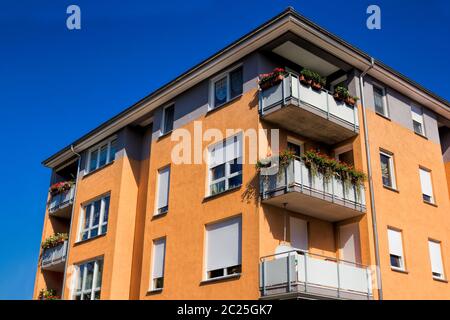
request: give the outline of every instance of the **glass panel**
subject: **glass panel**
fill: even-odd
[[[227,100],[227,89],[228,91],[227,84],[227,77],[224,77],[214,83],[214,105],[215,107],[220,105],[226,102]]]
[[[100,214],[101,204],[101,200],[96,200],[93,205],[94,207],[93,218],[92,227],[97,226],[99,224]]]
[[[90,220],[90,216],[92,205],[93,204],[90,204],[85,207],[85,214],[84,229],[90,228],[89,227]]]
[[[216,269],[218,270],[213,270],[208,272],[208,278],[215,278],[224,276],[224,269]]]
[[[288,142],[287,146],[288,150],[294,154],[294,155],[299,156],[301,155],[301,147],[299,145],[289,142]]]
[[[91,293],[85,293],[83,296],[83,300],[91,300]]]
[[[96,151],[92,151],[90,157],[89,171],[92,171],[96,169],[97,168],[97,164],[98,150],[94,150]]]
[[[103,221],[101,222],[106,222],[108,221],[109,209],[110,197],[108,196],[106,197],[105,197],[103,201],[104,201],[104,208]]]
[[[225,175],[225,164],[224,164],[217,166],[211,169],[211,180],[213,181],[224,177]]]
[[[93,277],[94,271],[94,262],[88,262],[90,263],[86,263],[85,266],[87,269],[86,279],[85,286],[84,290],[88,290],[92,288]]]
[[[110,148],[110,153],[109,160],[110,162],[115,160],[116,150],[116,145],[117,141],[115,140],[114,139],[111,143]]]
[[[422,124],[418,122],[413,120],[413,124],[414,130],[416,133],[423,134],[422,128]]]
[[[100,300],[100,295],[101,291],[97,291],[94,293],[95,297],[94,295],[94,300]]]
[[[242,175],[240,175],[242,174],[238,175],[229,179],[229,188],[237,187],[241,185],[242,183]]]
[[[385,115],[384,105],[383,96],[383,90],[380,88],[374,86],[373,89],[374,98],[375,110],[379,113]]]
[[[399,256],[393,255],[391,253],[390,258],[390,262],[392,267],[401,268],[401,258]]]
[[[88,238],[88,231],[86,231],[82,233],[82,240],[87,240]]]
[[[390,162],[390,157],[387,156],[383,154],[380,154],[381,167],[382,175],[382,180],[384,185],[387,186],[392,187],[391,173]]]
[[[172,131],[173,127],[174,117],[174,107],[173,105],[164,109],[164,132],[165,133]]]
[[[107,155],[108,145],[103,145],[100,150],[100,154],[99,167],[101,167],[105,165],[107,161]]]
[[[82,287],[82,281],[84,270],[84,265],[81,265],[79,268],[77,277],[76,290],[77,291],[81,291]]]
[[[230,73],[230,80],[231,84],[230,93],[230,97],[233,98],[241,94],[242,94],[243,88],[243,71],[242,67],[240,67]]]
[[[242,171],[242,162],[240,158],[237,158],[230,162],[230,174],[231,174]]]
[[[225,191],[225,180],[220,182],[211,185],[211,195],[212,195]]]
[[[98,267],[98,271],[96,281],[95,288],[100,288],[102,283],[102,272],[103,262],[104,261],[100,260],[98,262],[97,260]]]

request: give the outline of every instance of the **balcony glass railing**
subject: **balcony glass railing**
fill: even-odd
[[[298,75],[289,72],[280,83],[272,87],[260,91],[260,113],[264,114],[280,104],[284,105],[288,104],[293,100],[299,105],[306,105],[324,117],[328,119],[332,118],[340,121],[353,128],[354,132],[359,129],[357,108],[343,102],[339,102],[334,99],[332,93],[324,89],[319,90],[315,90],[310,87],[304,86],[299,80]]]
[[[260,271],[260,283],[261,295],[266,298],[272,295],[282,295],[295,293],[308,295],[312,297],[318,297],[348,299],[372,299],[372,282],[370,269],[365,266],[352,262],[344,261],[329,257],[313,254],[299,250],[295,250],[261,258]]]
[[[289,192],[299,192],[305,194],[331,202],[339,204],[358,211],[365,211],[365,193],[363,187],[352,185],[347,185],[339,178],[334,176],[327,179],[323,174],[319,172],[312,174],[311,170],[300,157],[290,161],[286,167],[279,172],[268,175],[261,173],[260,177],[261,195],[263,200],[271,198]]]
[[[42,253],[41,267],[44,269],[54,268],[58,265],[63,263],[66,259],[67,247],[67,240],[62,243],[54,247],[50,248],[44,249]]]
[[[69,191],[64,192],[54,195],[52,195],[48,206],[48,210],[50,213],[54,213],[59,210],[63,208],[72,204],[73,202],[75,191],[75,186],[72,186]]]

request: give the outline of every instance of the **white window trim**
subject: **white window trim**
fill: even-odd
[[[383,107],[385,113],[381,114],[381,115],[386,117],[389,118],[390,116],[390,115],[387,98],[387,91],[386,87],[378,83],[374,82],[372,82],[372,86],[373,88],[376,87],[382,91],[382,95]],[[375,94],[373,89],[372,88],[373,99],[375,99]],[[375,102],[374,100],[374,106],[375,112],[379,114],[380,113],[376,111]]]
[[[167,134],[173,131],[175,122],[175,117],[172,126],[172,130],[166,132],[165,123],[165,110],[170,107],[173,106],[174,108],[174,116],[175,114],[175,104],[176,103],[172,102],[162,107],[162,115],[161,119],[162,119],[161,125],[160,136],[166,135]]]
[[[243,228],[242,226],[243,222],[242,215],[237,215],[229,217],[216,221],[208,223],[204,225],[204,243],[203,250],[204,254],[203,257],[203,278],[202,282],[211,282],[223,279],[238,277],[242,274],[242,256]],[[240,242],[241,250],[241,272],[237,273],[229,274],[227,269],[234,266],[230,266],[222,269],[223,271],[223,276],[215,277],[212,278],[208,277],[208,266],[207,268],[208,260],[208,226],[214,225],[230,220],[234,219],[240,219],[240,230],[241,244]],[[220,269],[215,269],[218,270]]]
[[[410,104],[411,110],[411,118],[413,126],[413,130],[415,133],[423,136],[426,137],[426,131],[424,117],[424,109],[422,106],[412,103]],[[414,113],[413,108],[415,107],[421,110],[421,119],[422,133],[419,133],[414,130],[414,121],[413,117]]]
[[[213,184],[225,181],[225,187],[224,192],[229,191],[229,180],[239,175],[243,175],[243,170],[244,148],[244,141],[245,135],[241,132],[232,135],[218,142],[212,144],[208,146],[208,163],[207,167],[208,173],[208,180],[207,189],[205,195],[206,197],[211,196],[215,196],[223,192],[221,192],[217,193],[213,195],[211,192],[211,187]],[[226,141],[240,135],[241,135],[241,157],[235,158],[232,160],[222,163],[225,164],[225,170],[224,177],[219,178],[215,180],[212,180],[212,169],[220,165],[211,166],[211,150],[217,145],[221,143],[226,143]],[[230,162],[236,159],[241,160],[242,167],[240,171],[230,174]]]
[[[158,291],[163,290],[164,286],[163,284],[163,288],[155,288],[154,283],[155,278],[153,278],[153,273],[155,266],[155,242],[164,240],[164,253],[163,270],[165,271],[166,256],[167,246],[167,239],[165,236],[159,238],[153,239],[152,244],[152,252],[151,263],[150,280],[149,291]],[[163,272],[163,279],[165,278],[164,273],[166,272]]]
[[[211,79],[209,83],[209,92],[208,111],[218,108],[227,103],[231,100],[231,88],[230,73],[241,67],[243,67],[243,63],[240,63],[226,70],[220,74],[212,78]],[[214,86],[215,82],[225,77],[227,78],[227,97],[225,102],[217,106],[215,106],[215,97]],[[242,85],[244,86],[244,82]]]
[[[383,184],[383,186],[397,190],[397,183],[396,179],[395,170],[394,155],[391,153],[386,151],[380,150],[380,154],[387,156],[389,159],[389,169],[391,176],[392,186],[387,186]],[[381,166],[381,160],[380,162],[380,168]]]
[[[105,200],[108,196],[111,203],[111,198],[110,194],[105,194],[90,201],[83,204],[80,211],[79,224],[79,230],[77,236],[77,243],[89,240],[97,237],[107,233],[108,232],[102,233],[102,227],[108,224],[108,221],[103,221],[104,217],[105,209]],[[89,225],[87,229],[84,228],[86,208],[88,206],[99,200],[101,201],[100,210],[99,223],[96,227],[92,226],[93,220],[93,211],[94,206],[91,207],[91,211],[89,215]],[[97,235],[83,240],[82,235],[85,231],[89,233],[96,228],[98,231]],[[109,207],[108,218],[110,214],[110,202]]]
[[[403,231],[392,227],[388,227],[388,234],[389,262],[391,269],[399,271],[406,271],[405,254],[404,244],[403,235]],[[394,256],[400,257],[400,267],[392,266],[391,263],[390,259],[391,253],[391,244],[389,241],[389,232],[390,230],[396,232],[398,232],[400,234],[401,246],[402,255],[400,256],[396,255]]]
[[[160,171],[167,169],[169,170],[168,188],[167,193],[167,206],[169,209],[169,200],[170,190],[171,170],[171,165],[167,165],[157,169],[156,185],[155,200],[155,205],[153,216],[157,216],[167,214],[168,210],[165,212],[159,213],[159,207],[158,209],[159,204],[159,200],[160,186]]]
[[[88,173],[93,172],[101,168],[100,166],[99,168],[100,156],[100,150],[103,146],[108,145],[107,150],[107,159],[106,163],[102,167],[106,166],[108,164],[113,161],[115,161],[110,159],[110,152],[111,144],[115,139],[117,142],[117,136],[113,136],[92,147],[88,150],[88,155],[86,165],[86,172]],[[92,170],[90,170],[91,155],[96,149],[98,153],[97,158],[96,168]]]
[[[82,284],[80,293],[80,297],[83,298],[84,294],[91,294],[91,300],[95,300],[95,292],[101,291],[101,287],[95,287],[97,280],[99,269],[99,262],[103,263],[103,259],[96,259],[88,261],[75,265],[76,271],[75,281],[73,291],[71,296],[72,300],[75,300],[75,296],[78,296],[76,288],[78,284],[77,282],[79,279],[81,266],[94,262],[94,269],[92,283],[92,289],[85,289],[86,284],[87,272],[87,268],[84,268],[83,273],[82,279]],[[103,276],[103,271],[102,274]]]

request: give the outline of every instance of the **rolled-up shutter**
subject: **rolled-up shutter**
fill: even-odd
[[[153,255],[153,271],[152,273],[153,279],[163,277],[164,273],[165,250],[165,246],[166,242],[165,238],[154,241],[153,250],[154,250]]]

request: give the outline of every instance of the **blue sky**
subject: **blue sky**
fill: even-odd
[[[153,1],[83,0],[50,0],[30,1],[0,1],[0,105],[3,119],[0,129],[2,180],[0,187],[1,218],[0,247],[0,299],[30,299],[32,294],[45,207],[46,191],[49,185],[50,171],[40,164],[42,160],[202,60],[290,6],[325,28],[382,61],[446,99],[450,100],[448,76],[450,72],[450,3],[444,0],[412,1],[287,1],[283,0],[207,1],[160,1],[157,5]],[[66,7],[71,4],[79,4],[82,14],[82,30],[70,32],[66,27]],[[366,29],[366,7],[371,4],[380,5],[382,15],[382,30],[371,30]]]

